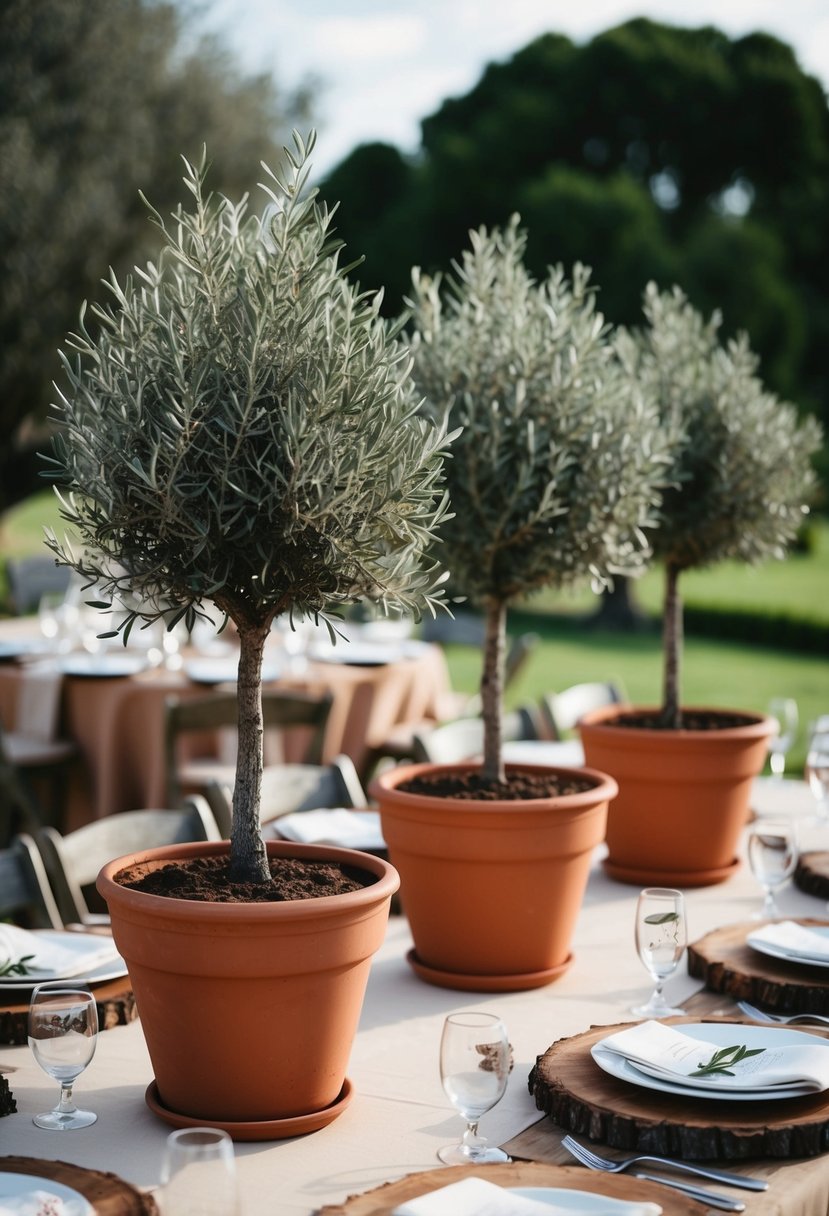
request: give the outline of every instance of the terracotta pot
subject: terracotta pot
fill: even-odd
[[[653,713],[659,711],[628,706],[609,706],[586,713],[579,726],[587,762],[615,776],[620,790],[608,817],[606,870],[613,878],[640,886],[663,885],[678,888],[709,885],[728,879],[738,866],[737,842],[748,818],[752,782],[762,769],[775,723],[768,716],[743,714],[748,724],[713,730],[687,730],[667,731],[618,726],[617,719],[627,713]],[[729,714],[741,711],[709,710]]]
[[[376,882],[356,892],[318,898],[268,903],[209,903],[150,895],[119,886],[112,875],[135,860],[150,865],[227,852],[228,842],[186,844],[150,850],[111,861],[99,874],[96,886],[109,907],[115,943],[126,962],[155,1075],[157,1098],[167,1110],[216,1125],[288,1120],[330,1107],[344,1090],[345,1072],[361,1009],[372,956],[384,939],[391,896],[398,889],[399,877],[385,860],[354,850],[268,841],[268,855],[335,860],[376,875]]]
[[[596,782],[588,792],[551,798],[497,802],[471,801],[419,795],[397,788],[410,777],[438,768],[470,771],[475,765],[442,766],[419,764],[399,766],[377,776],[370,789],[378,804],[389,855],[401,877],[401,898],[414,940],[413,967],[421,977],[439,985],[477,991],[510,991],[540,986],[556,978],[569,965],[572,936],[588,878],[592,852],[604,837],[608,802],[616,794],[616,782],[602,773],[576,769]]]

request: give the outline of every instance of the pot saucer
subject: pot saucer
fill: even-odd
[[[502,992],[521,991],[544,986],[556,979],[566,971],[572,963],[574,957],[571,952],[564,962],[556,967],[535,972],[500,975],[476,975],[465,973],[456,973],[432,968],[421,962],[413,948],[407,952],[406,959],[417,975],[424,980],[437,986],[463,991],[480,992]]]
[[[150,1083],[145,1094],[145,1101],[150,1110],[161,1119],[172,1126],[178,1128],[211,1126],[226,1131],[234,1141],[276,1140],[294,1137],[316,1131],[328,1125],[344,1111],[352,1099],[354,1091],[352,1083],[346,1078],[339,1096],[333,1103],[321,1110],[298,1116],[280,1119],[243,1122],[199,1118],[181,1114],[164,1106],[161,1101],[155,1080]]]
[[[687,871],[660,869],[650,869],[646,867],[623,867],[606,857],[602,864],[608,876],[618,881],[643,887],[648,886],[664,886],[676,889],[699,887],[718,884],[730,878],[740,867],[740,859],[735,857],[729,865],[703,870],[691,870]]]

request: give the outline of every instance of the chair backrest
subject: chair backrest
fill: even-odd
[[[612,681],[605,682],[588,682],[574,685],[560,692],[543,694],[540,704],[543,725],[553,739],[563,738],[566,731],[574,730],[583,715],[592,710],[606,705],[622,703],[625,699],[624,693],[618,684]]]
[[[49,826],[39,831],[37,841],[64,923],[99,923],[102,918],[90,909],[84,889],[92,885],[103,865],[117,857],[150,848],[193,841],[223,839],[206,800],[198,794],[185,800],[178,810],[142,809],[118,813],[92,822],[64,836]]]
[[[175,806],[181,799],[181,790],[178,778],[178,743],[182,735],[237,726],[238,704],[236,691],[217,691],[207,696],[194,698],[168,698],[165,703],[164,720],[164,742],[168,802]],[[262,690],[263,725],[265,729],[309,728],[309,739],[303,759],[308,764],[321,764],[325,731],[333,699],[329,692],[315,695],[298,691],[281,690],[277,691]]]
[[[35,833],[39,828],[48,821],[48,817],[34,792],[13,761],[5,744],[3,731],[0,723],[0,847],[8,847],[15,835],[19,832]]]
[[[58,565],[53,557],[44,554],[22,558],[9,558],[6,563],[10,599],[13,611],[19,616],[36,610],[43,594],[64,594],[69,587],[72,573],[68,567]]]
[[[0,917],[12,919],[26,928],[39,928],[62,929],[63,923],[41,856],[32,837],[22,832],[14,838],[9,847],[0,851]]]
[[[290,764],[267,766],[263,769],[260,804],[260,822],[263,826],[284,815],[295,812],[320,808],[363,808],[369,805],[352,760],[347,755],[340,755],[327,765]],[[223,837],[229,837],[232,823],[232,789],[224,783],[213,781],[206,787],[205,794]]]
[[[463,761],[482,755],[484,739],[484,727],[482,718],[468,718],[464,717],[415,733],[413,740],[413,753],[416,761],[443,764],[449,764]],[[502,737],[505,742],[523,739],[537,739],[539,735],[538,715],[533,706],[524,706],[505,714],[502,720]]]

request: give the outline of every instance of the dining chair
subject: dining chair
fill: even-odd
[[[339,755],[328,765],[288,764],[265,766],[262,776],[260,804],[260,823],[264,827],[279,818],[290,813],[321,808],[364,808],[368,805],[365,793],[352,760],[347,755]],[[232,824],[232,785],[212,780],[205,789],[205,796],[223,837],[229,838]]]
[[[7,730],[0,725],[0,763],[17,773],[17,782],[28,806],[27,817],[33,832],[39,821],[61,826],[70,770],[78,756],[78,748],[71,740],[58,737],[58,712],[60,708],[61,682],[54,672],[34,669],[23,673],[20,681],[15,729]],[[11,776],[6,783],[12,786]]]
[[[464,717],[437,725],[428,730],[415,732],[413,743],[413,757],[415,761],[448,764],[464,761],[482,755],[484,742],[484,725],[481,717],[469,718]],[[539,716],[535,706],[522,706],[505,714],[502,723],[502,737],[504,741],[539,738]]]
[[[557,693],[552,692],[544,694],[540,700],[540,709],[543,727],[547,736],[555,740],[563,739],[567,732],[575,729],[580,719],[589,711],[607,705],[622,703],[627,699],[619,683],[612,681],[604,682],[587,682],[573,685]]]
[[[69,589],[72,573],[69,567],[58,565],[53,557],[45,555],[35,555],[30,557],[9,558],[6,563],[6,569],[11,607],[14,614],[21,615],[33,612],[37,609],[42,596],[48,594],[63,594]]]
[[[220,841],[222,836],[207,801],[198,794],[184,800],[178,809],[141,809],[117,813],[92,822],[64,835],[48,826],[37,833],[37,843],[64,924],[108,924],[108,915],[95,910],[94,883],[100,869],[114,858],[145,849],[195,841]]]
[[[216,733],[225,728],[237,729],[238,709],[236,690],[215,692],[205,697],[189,698],[169,697],[164,704],[164,743],[166,778],[166,799],[169,805],[177,805],[185,794],[204,793],[210,781],[231,786],[235,783],[235,763],[212,754],[183,758],[181,745],[185,736],[212,734],[212,741],[215,746]],[[298,728],[307,729],[308,737],[302,759],[304,763],[319,765],[322,761],[325,731],[333,700],[331,693],[313,694],[299,691],[279,690],[262,690],[263,725],[266,732]]]
[[[63,922],[42,859],[34,840],[28,833],[21,833],[15,836],[8,847],[0,850],[0,918],[11,920],[25,928],[63,929]]]

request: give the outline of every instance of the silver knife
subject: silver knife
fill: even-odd
[[[712,1191],[676,1180],[646,1173],[635,1172],[633,1176],[639,1179],[664,1185],[679,1191],[700,1202],[724,1211],[735,1212],[745,1212],[745,1206],[743,1202]]]

